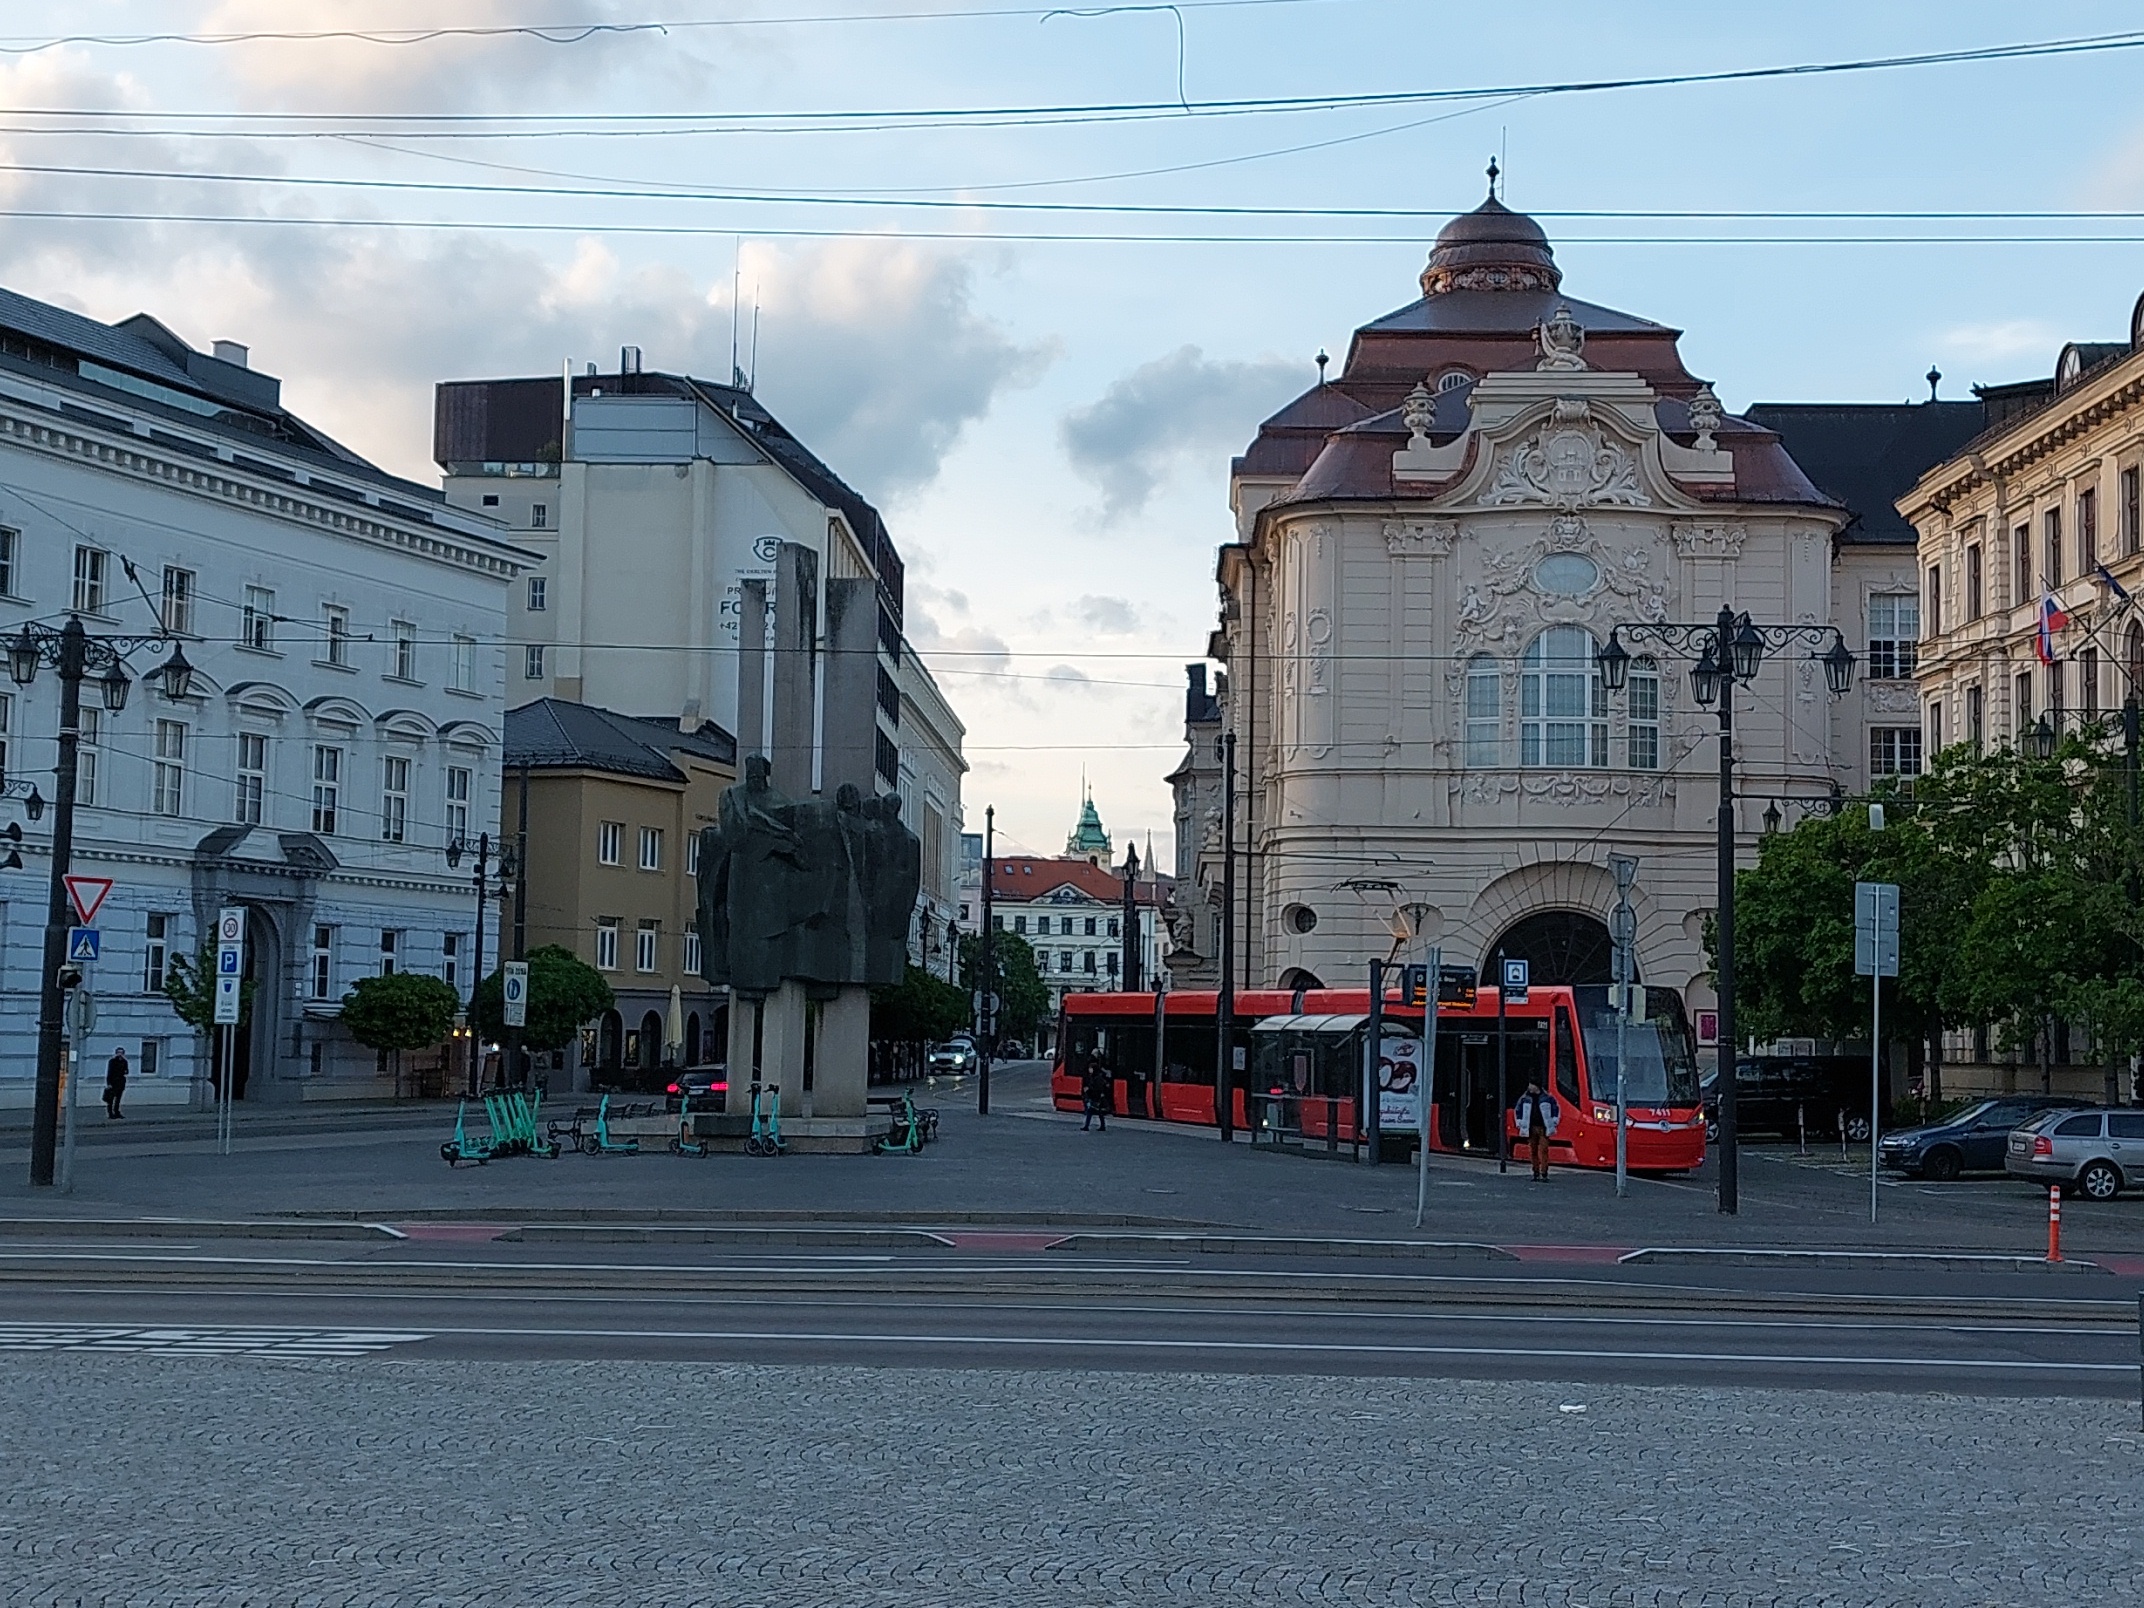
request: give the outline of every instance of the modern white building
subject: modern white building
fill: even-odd
[[[961,781],[968,767],[961,753],[965,730],[921,660],[903,639],[897,676],[901,699],[899,766],[904,818],[919,837],[921,848],[921,890],[911,929],[911,962],[939,977],[957,981],[957,918],[963,861]]]
[[[247,1100],[281,1101],[393,1092],[383,1060],[340,1030],[339,1003],[356,978],[395,969],[433,972],[467,995],[480,939],[470,868],[449,866],[447,844],[497,829],[506,595],[532,560],[497,523],[370,465],[281,408],[278,380],[250,368],[246,348],[224,341],[202,354],[146,314],[110,326],[0,291],[0,635],[79,618],[93,636],[175,637],[197,672],[181,700],[141,675],[166,657],[161,645],[134,655],[135,683],[122,709],[105,709],[98,685],[85,683],[73,869],[116,883],[97,921],[103,949],[87,980],[99,1003],[93,1065],[123,1045],[134,1065],[133,1099],[198,1097],[206,1058],[161,989],[173,956],[197,954],[220,906],[248,910],[246,969],[256,989],[233,1080]],[[19,797],[0,810],[24,828],[22,869],[0,872],[0,1100],[27,1102],[33,1078],[52,810],[31,823]],[[54,798],[60,681],[51,669],[0,690],[0,741],[8,778]],[[438,1060],[405,1056],[405,1076]]]

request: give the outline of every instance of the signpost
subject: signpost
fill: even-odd
[[[1616,1017],[1616,1113],[1615,1192],[1619,1198],[1627,1196],[1628,1171],[1627,1166],[1628,1115],[1626,1074],[1628,1025],[1631,1015],[1636,917],[1629,900],[1639,864],[1635,858],[1615,854],[1609,860],[1618,888],[1618,902],[1611,916],[1613,1000]]]
[[[1421,1228],[1425,1212],[1428,1186],[1438,1009],[1442,989],[1430,990],[1425,985],[1424,1028],[1420,1044],[1419,1073],[1416,1083],[1418,1093],[1414,1104],[1418,1135],[1418,1190],[1415,1226]],[[1423,978],[1444,978],[1440,949],[1433,947],[1428,952]]]
[[[1882,1044],[1880,1022],[1881,980],[1899,975],[1900,947],[1899,918],[1899,886],[1894,884],[1858,882],[1855,889],[1855,974],[1871,977],[1872,1011],[1870,1158],[1870,1215],[1873,1224],[1878,1215],[1878,1165],[1880,1130]]]
[[[1497,1115],[1498,1169],[1500,1174],[1508,1170],[1510,1152],[1509,1115],[1511,1106],[1508,1087],[1508,1033],[1506,1013],[1508,1005],[1527,1003],[1530,986],[1530,961],[1523,957],[1507,957],[1498,952],[1498,1036],[1497,1051],[1499,1108]]]
[[[70,964],[77,965],[92,963],[100,959],[101,937],[100,931],[93,927],[78,926],[70,928],[67,944],[67,959]]]
[[[502,1017],[504,1026],[512,1028],[525,1028],[527,1017],[529,967],[526,961],[507,961],[502,965]]]
[[[59,1186],[62,1194],[71,1194],[73,1185],[72,1173],[75,1150],[77,1086],[85,1049],[95,1025],[95,1002],[84,981],[67,991],[65,1012],[68,1031],[65,1065],[66,1095]]]
[[[223,907],[218,914],[216,985],[213,1020],[220,1037],[218,1095],[218,1142],[220,1154],[230,1154],[235,1108],[234,1071],[237,1029],[241,1019],[246,914],[243,907]]]

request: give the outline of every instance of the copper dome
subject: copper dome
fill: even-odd
[[[1454,218],[1439,232],[1420,281],[1424,296],[1435,296],[1458,290],[1517,291],[1555,291],[1562,281],[1545,233],[1531,218],[1507,208],[1493,195],[1472,211]]]

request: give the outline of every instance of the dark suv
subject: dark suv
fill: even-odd
[[[1869,1139],[1871,1068],[1867,1059],[1849,1056],[1761,1056],[1741,1058],[1737,1064],[1737,1122],[1739,1139],[1770,1136],[1794,1139],[1805,1131],[1810,1138],[1838,1139],[1843,1115],[1846,1138],[1858,1143]],[[1702,1087],[1709,1137],[1717,1137],[1717,1075],[1710,1074]]]
[[[1945,1182],[1965,1171],[2004,1171],[2010,1133],[2048,1110],[2086,1108],[2091,1102],[2069,1097],[2028,1094],[2004,1096],[1976,1103],[1942,1121],[1884,1135],[1879,1152],[1880,1165],[1886,1169]]]

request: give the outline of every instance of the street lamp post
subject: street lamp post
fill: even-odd
[[[123,663],[128,654],[153,646],[169,648],[164,665],[152,673],[163,678],[165,695],[176,702],[188,696],[193,670],[179,642],[162,632],[152,636],[91,636],[73,613],[59,630],[32,622],[7,641],[8,672],[15,685],[29,687],[41,666],[52,666],[60,677],[61,699],[51,871],[42,957],[36,1079],[31,1142],[30,1183],[44,1188],[54,1185],[65,1002],[60,979],[70,922],[66,880],[71,868],[78,771],[82,682],[96,673],[104,708],[115,713],[124,707],[132,683]]]
[[[1717,819],[1717,905],[1716,926],[1719,1060],[1718,1083],[1719,1170],[1718,1210],[1730,1216],[1738,1211],[1736,1032],[1734,1005],[1734,858],[1733,707],[1735,686],[1751,684],[1768,651],[1799,641],[1830,647],[1811,656],[1823,665],[1830,693],[1838,697],[1851,687],[1855,659],[1836,627],[1808,624],[1777,626],[1754,624],[1749,614],[1723,606],[1714,621],[1703,623],[1644,623],[1615,628],[1595,658],[1606,689],[1617,691],[1625,686],[1632,656],[1619,640],[1625,628],[1636,641],[1654,643],[1694,662],[1691,674],[1693,693],[1699,706],[1719,706],[1719,793]]]
[[[976,991],[976,1027],[979,1045],[978,1115],[988,1116],[992,1062],[994,1057],[996,1012],[994,1006],[995,968],[992,857],[994,853],[994,805],[986,808],[986,825],[982,872],[980,936],[978,964],[975,975]]]
[[[458,835],[447,843],[444,853],[450,869],[457,868],[464,857],[474,855],[475,930],[469,1005],[472,1028],[470,1082],[471,1097],[480,1092],[482,1056],[482,1034],[474,1027],[474,1004],[478,987],[484,978],[485,924],[489,901],[494,894],[502,900],[507,896],[509,880],[516,875],[517,860],[524,860],[503,840],[495,845],[487,832],[473,840]],[[489,873],[495,857],[498,868],[498,882],[494,889]],[[520,958],[520,946],[517,940],[516,958]]]
[[[1128,845],[1123,876],[1121,958],[1121,988],[1128,993],[1140,992],[1142,987],[1141,946],[1136,899],[1136,888],[1140,867],[1136,845]]]

